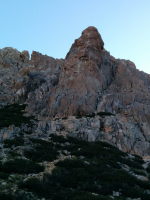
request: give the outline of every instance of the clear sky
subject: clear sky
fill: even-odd
[[[74,40],[80,36],[82,30],[89,26],[96,26],[98,29],[105,43],[105,47],[111,54],[117,58],[128,59],[132,61],[136,64],[137,68],[150,74],[150,0],[0,0],[0,48],[7,47],[13,47],[19,50],[29,50],[30,53],[35,50],[56,58],[64,58]]]

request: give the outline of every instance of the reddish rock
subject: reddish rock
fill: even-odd
[[[104,44],[99,33],[95,27],[90,27],[83,31],[81,37],[75,41],[66,57],[66,58],[62,72],[60,76],[59,83],[56,88],[54,88],[52,92],[54,94],[50,96],[49,105],[49,115],[51,116],[64,117],[70,115],[83,115],[97,111],[96,110],[99,96],[102,91],[112,79],[112,72],[113,66],[104,66],[104,61],[103,57],[107,53],[103,49]]]
[[[100,35],[95,27],[89,27],[82,32],[81,37],[75,41],[64,60],[55,59],[37,52],[33,52],[30,60],[28,51],[20,52],[15,49],[9,48],[0,49],[0,106],[13,103],[25,103],[28,105],[26,109],[29,114],[36,115],[40,121],[37,125],[36,132],[40,134],[44,133],[48,134],[55,133],[68,134],[92,141],[97,140],[105,140],[116,146],[124,151],[148,156],[150,155],[150,75],[139,71],[131,61],[126,60],[116,59],[109,54],[104,48],[104,43]]]

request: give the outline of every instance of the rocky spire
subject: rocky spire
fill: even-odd
[[[82,33],[81,37],[78,39],[76,39],[69,52],[66,57],[66,59],[70,58],[70,56],[79,57],[77,58],[86,59],[90,59],[91,55],[92,56],[91,52],[93,53],[93,57],[95,53],[99,54],[103,49],[104,43],[98,31],[95,27],[91,26],[87,28],[82,32]]]
[[[97,102],[99,94],[103,87],[104,89],[107,82],[108,84],[111,77],[111,72],[112,68],[108,66],[103,66],[103,55],[105,52],[103,48],[104,43],[100,35],[95,27],[89,27],[83,31],[81,36],[77,39],[75,41],[66,57],[66,59],[62,71],[57,87],[53,90],[53,94],[50,98],[49,103],[50,108],[49,113],[52,116],[60,116],[58,117],[73,115],[78,115],[76,114],[82,115],[94,112],[97,106]]]

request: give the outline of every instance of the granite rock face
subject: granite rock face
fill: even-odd
[[[20,52],[15,49],[9,48],[0,49],[0,106],[2,107],[8,104],[19,103],[27,104],[26,111],[29,115],[35,115],[39,121],[35,129],[36,134],[49,134],[53,133],[60,134],[68,134],[91,141],[100,140],[104,140],[109,142],[124,151],[138,154],[144,156],[150,156],[150,75],[136,69],[135,65],[131,61],[116,59],[109,54],[104,48],[104,43],[100,35],[95,27],[89,27],[82,32],[81,37],[75,41],[65,59],[55,59],[37,52],[32,52],[31,59],[27,51]],[[2,136],[3,131],[0,130]]]

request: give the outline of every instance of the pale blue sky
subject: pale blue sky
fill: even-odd
[[[150,0],[0,0],[0,48],[7,47],[13,47],[19,50],[28,50],[31,52],[35,50],[56,58],[64,58],[74,40],[80,36],[82,30],[89,26],[96,26],[98,29],[105,43],[105,47],[111,54],[117,58],[129,59],[135,63],[138,69],[150,73]]]

